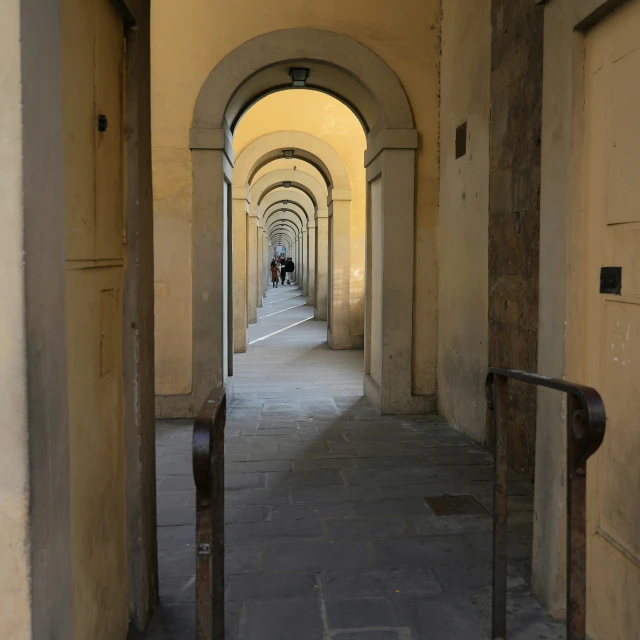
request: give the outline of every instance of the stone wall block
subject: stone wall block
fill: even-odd
[[[524,274],[526,269],[526,262],[525,258],[526,250],[526,240],[523,228],[522,213],[494,215],[490,231],[490,243],[500,248],[490,254],[489,270],[491,274]]]
[[[492,174],[490,177],[490,215],[498,215],[513,213],[513,196],[512,192],[513,184],[513,171],[509,168]]]
[[[493,0],[492,5],[492,58],[491,95],[492,111],[490,148],[489,243],[489,364],[537,371],[539,240],[540,232],[540,184],[543,27],[543,8],[534,0]],[[513,384],[511,391],[510,426],[509,437],[512,443],[510,463],[528,478],[533,478],[536,419],[536,390]]]
[[[520,213],[526,211],[530,205],[531,171],[531,164],[527,162],[512,171],[512,179],[511,192],[513,212]]]

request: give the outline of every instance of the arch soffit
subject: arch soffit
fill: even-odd
[[[258,214],[260,218],[275,204],[288,202],[296,204],[303,210],[308,219],[312,219],[316,210],[312,201],[307,194],[299,190],[279,188],[272,191],[264,197],[261,204],[258,208]]]
[[[252,184],[254,176],[260,169],[273,160],[283,158],[283,150],[294,149],[294,159],[307,161],[317,168],[323,176],[327,185],[337,189],[350,189],[349,178],[344,164],[338,153],[328,143],[308,133],[295,131],[280,131],[266,134],[255,140],[245,147],[236,159],[233,172],[233,186],[241,188]]]
[[[300,232],[307,228],[306,221],[302,219],[297,213],[289,210],[278,210],[270,213],[268,217],[264,220],[264,225],[268,228],[280,220],[287,220],[294,223]]]
[[[291,182],[291,187],[305,192],[313,200],[316,207],[326,208],[326,204],[327,192],[326,185],[318,183],[317,180],[310,175],[296,170],[278,170],[266,174],[258,180],[253,183],[250,192],[250,198],[252,205],[252,210],[260,204],[263,198],[270,192],[280,187],[284,188],[284,182]]]
[[[270,232],[285,231],[289,232],[294,240],[299,237],[299,229],[292,222],[286,221],[277,221],[274,225]]]
[[[287,232],[283,231],[274,231],[269,238],[272,243],[279,244],[286,244],[288,248],[292,246],[293,240],[291,236]]]
[[[263,214],[263,225],[275,213],[282,211],[287,211],[296,215],[303,221],[303,227],[308,227],[309,222],[308,217],[304,209],[295,203],[289,201],[289,203],[285,206],[278,202],[272,204]]]
[[[314,211],[318,209],[318,202],[314,193],[292,182],[290,188],[284,187],[283,183],[277,183],[268,187],[263,194],[262,200],[271,193],[276,190],[285,189],[287,193],[291,193],[294,200],[296,195],[302,194],[306,196],[311,200]],[[325,205],[321,204],[321,208],[326,208]],[[260,203],[256,203],[256,208],[258,207]]]
[[[297,28],[270,32],[252,39],[240,45],[219,62],[206,79],[196,100],[193,119],[193,128],[216,129],[223,128],[231,133],[245,110],[257,100],[272,91],[292,87],[288,72],[291,66],[303,66],[311,70],[306,87],[330,93],[350,106],[361,120],[366,132],[383,128],[413,129],[414,124],[408,99],[398,78],[382,58],[360,43],[347,36],[326,30]]]
[[[297,162],[295,158],[291,159],[286,159],[283,157],[272,161],[261,169],[257,171],[254,177],[254,182],[260,179],[270,172],[282,170],[289,170],[295,173],[302,173],[313,178],[326,189],[326,184],[323,177],[317,169],[312,165],[306,162]]]

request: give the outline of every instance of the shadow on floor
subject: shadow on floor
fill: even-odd
[[[436,417],[388,417],[378,415],[362,397],[260,398],[240,397],[229,411],[226,439],[227,640],[475,640],[489,637],[491,565],[492,460],[486,451]],[[194,495],[191,474],[191,422],[170,421],[158,423],[158,533],[162,605],[146,638],[173,640],[194,639]],[[530,486],[513,473],[510,482],[509,593],[510,639],[564,639],[562,626],[549,620],[528,589],[531,544],[532,494]],[[437,516],[425,503],[425,496],[471,495],[466,514]]]

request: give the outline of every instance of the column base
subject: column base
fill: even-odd
[[[364,350],[364,336],[350,335],[339,335],[335,334],[328,328],[327,335],[327,341],[331,349],[336,350]]]
[[[437,395],[427,395],[419,396],[411,395],[394,399],[390,399],[384,398],[379,385],[371,376],[367,374],[364,381],[364,397],[383,415],[418,415],[437,414]]]
[[[176,394],[174,395],[155,395],[155,415],[156,419],[194,419],[200,407],[195,408],[195,399],[193,394]],[[231,375],[226,382],[227,409],[231,405],[234,399],[234,379]]]

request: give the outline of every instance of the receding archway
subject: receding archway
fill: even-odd
[[[318,171],[314,168],[308,172],[287,168],[278,168],[268,173],[258,172],[251,186],[249,199],[252,214],[258,215],[258,208],[265,196],[279,187],[300,189],[309,195],[317,209],[327,209],[328,188]],[[309,220],[307,229],[303,231],[303,256],[304,261],[303,283],[303,295],[307,297],[309,304],[315,304],[315,220]],[[267,166],[278,165],[278,161],[273,161]],[[291,187],[285,187],[287,183]]]
[[[228,278],[218,276],[228,270],[227,234],[232,220],[230,203],[234,156],[231,142],[234,128],[248,107],[266,93],[291,86],[284,71],[291,65],[304,65],[313,71],[308,87],[330,93],[349,105],[359,117],[367,134],[365,161],[368,181],[365,364],[365,394],[383,413],[413,413],[434,410],[435,396],[413,396],[412,390],[414,221],[415,155],[418,139],[407,97],[396,75],[380,57],[350,37],[322,30],[292,29],[264,34],[236,48],[213,69],[203,85],[196,102],[191,133],[193,193],[193,386],[191,404],[200,405],[212,388],[228,383],[231,396],[233,384],[228,366],[228,347],[232,324],[228,322]],[[382,268],[398,255],[402,255],[406,274],[400,281]],[[371,282],[376,278],[381,286],[372,292]]]
[[[274,200],[269,198],[275,190],[287,189],[276,184],[270,193],[264,193],[269,183],[269,173],[264,173],[254,183],[253,178],[271,163],[282,159],[284,150],[290,151],[298,164],[302,162],[315,168],[322,177],[322,183],[302,172],[289,169],[288,173],[294,175],[302,189],[292,188],[290,198],[295,199],[295,193],[303,193],[310,201],[309,210],[316,212],[309,222],[308,237],[301,244],[308,256],[305,282],[309,300],[316,309],[316,318],[328,321],[328,342],[334,348],[362,348],[362,336],[350,335],[350,237],[351,191],[349,177],[344,163],[337,152],[326,142],[310,134],[297,131],[279,131],[260,136],[245,147],[236,159],[233,177],[233,208],[236,227],[234,234],[234,251],[239,255],[246,255],[246,271],[240,259],[234,278],[235,285],[242,287],[245,282],[248,292],[245,297],[235,291],[234,328],[237,334],[234,340],[236,351],[244,351],[246,347],[246,325],[257,320],[257,310],[261,305],[264,292],[257,283],[265,283],[269,258],[260,245],[264,243],[261,227],[261,209]],[[248,214],[246,248],[242,243],[243,217]],[[260,193],[261,203],[256,203],[253,193]],[[255,256],[263,257],[256,264]],[[334,299],[340,300],[340,304],[334,304]],[[260,182],[261,187],[253,189]]]

